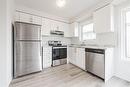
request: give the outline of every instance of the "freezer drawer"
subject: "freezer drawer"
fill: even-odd
[[[15,31],[14,35],[15,33],[15,38],[13,39],[18,40],[41,40],[41,26],[39,25],[30,24],[26,23],[16,22],[15,25]]]
[[[28,42],[18,41],[16,42],[15,43],[15,52],[14,63],[15,61],[14,66],[14,76],[15,78],[23,75],[29,74],[34,72],[41,71],[42,69],[42,63],[41,50],[40,52],[41,48],[40,42]]]
[[[87,71],[96,75],[104,79],[105,77],[105,58],[104,54],[97,53],[87,52],[86,52],[86,61]]]

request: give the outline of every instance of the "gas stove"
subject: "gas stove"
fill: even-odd
[[[66,45],[62,45],[61,41],[48,41],[48,45],[51,46],[52,46],[52,66],[55,66],[65,64],[67,63],[67,46]]]

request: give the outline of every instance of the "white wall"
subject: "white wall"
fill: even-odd
[[[130,1],[128,0],[127,1],[116,6],[116,13],[115,11],[116,15],[115,13],[116,20],[115,18],[116,22],[115,20],[116,25],[115,28],[116,30],[116,34],[118,38],[117,37],[118,41],[118,44],[115,49],[115,54],[116,52],[115,59],[115,74],[116,76],[126,80],[130,81],[130,68],[129,70],[130,64],[130,60],[126,60],[126,58],[125,57],[120,54],[122,54],[121,51],[122,50],[121,47],[121,40],[122,42],[121,37],[121,32],[122,34],[121,29],[124,29],[122,28],[121,28],[121,24],[120,9],[123,7],[130,6]]]
[[[13,4],[13,0],[1,0],[0,5],[0,87],[8,87],[9,84],[12,79],[12,64],[11,62],[12,58],[11,60],[12,56],[12,49],[11,42],[12,44],[11,37],[11,21],[12,15],[11,15],[13,10],[12,6]]]

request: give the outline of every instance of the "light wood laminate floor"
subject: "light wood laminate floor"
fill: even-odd
[[[67,65],[63,65],[59,66],[46,69],[43,71],[39,73],[37,73],[30,75],[26,76],[16,79],[13,80],[10,86],[11,87],[130,87],[130,83],[128,82],[115,77],[114,77],[110,80],[108,82],[104,83],[103,80],[99,79],[99,78],[88,73],[78,68],[73,65],[69,64],[65,64]]]

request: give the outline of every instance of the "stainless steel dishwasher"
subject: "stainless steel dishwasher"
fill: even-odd
[[[103,79],[105,78],[105,50],[101,49],[93,49],[87,48],[85,49],[86,53],[86,68],[87,72],[89,72]]]

